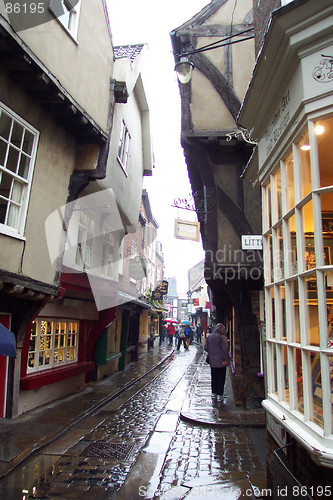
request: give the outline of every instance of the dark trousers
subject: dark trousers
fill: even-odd
[[[178,343],[177,350],[180,350],[180,347],[183,342],[183,344],[185,349],[188,349],[187,342],[187,338],[185,337],[182,338],[178,337]]]
[[[212,393],[222,396],[224,392],[224,388],[226,375],[226,367],[215,368],[211,367],[211,385]]]

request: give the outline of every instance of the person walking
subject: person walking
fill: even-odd
[[[181,350],[180,349],[181,344],[183,343],[184,347],[186,350],[188,349],[186,336],[185,333],[185,329],[186,328],[182,327],[179,329],[178,336],[178,340],[177,351]]]
[[[169,340],[169,345],[173,345],[174,338],[175,332],[175,328],[173,324],[171,323],[169,323],[167,327],[167,329]]]
[[[197,342],[200,346],[201,343],[201,340],[203,332],[203,328],[200,323],[199,323],[196,328],[196,338]]]
[[[212,396],[217,397],[218,401],[223,399],[227,363],[228,361],[228,341],[225,335],[225,327],[222,323],[218,323],[213,330],[213,331],[206,339],[204,349],[208,354],[209,362],[211,369],[211,384]]]

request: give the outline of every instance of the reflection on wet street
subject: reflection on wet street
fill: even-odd
[[[97,413],[81,421],[77,426],[47,446],[39,453],[0,482],[0,498],[10,500],[34,498],[47,499],[61,499],[160,498],[180,498],[184,495],[195,495],[196,489],[206,487],[206,494],[215,481],[214,499],[218,496],[216,487],[228,495],[222,498],[239,498],[239,492],[251,486],[251,475],[256,485],[255,473],[263,474],[263,465],[259,459],[248,428],[217,428],[205,427],[179,420],[180,411],[202,358],[202,351],[193,345],[188,352],[182,351],[174,355],[170,363],[163,365],[106,405]]]

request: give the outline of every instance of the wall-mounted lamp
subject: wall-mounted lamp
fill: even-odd
[[[229,41],[235,37],[238,37],[253,30],[253,28],[249,28],[233,35],[227,36],[222,39],[197,49],[189,50],[183,50],[181,54],[178,54],[177,58],[180,58],[178,62],[176,63],[175,68],[179,82],[183,84],[188,83],[191,79],[192,73],[195,66],[188,58],[187,56],[199,53],[204,52],[229,45],[237,43],[254,38],[254,35],[247,36],[239,40],[235,40]]]
[[[183,56],[177,64],[176,62],[175,68],[176,74],[177,72],[177,77],[180,82],[180,83],[185,84],[189,82],[191,78],[193,69],[194,69],[194,64],[185,56]]]

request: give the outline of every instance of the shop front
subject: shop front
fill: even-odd
[[[275,11],[239,117],[240,124],[247,127],[258,140],[258,150],[252,162],[257,162],[258,176],[262,189],[263,239],[264,250],[265,292],[266,371],[267,393],[263,404],[268,416],[268,478],[276,490],[285,483],[287,470],[290,478],[304,485],[311,497],[319,498],[321,489],[333,485],[329,468],[333,468],[332,374],[333,370],[333,157],[333,44],[332,40],[333,6],[331,0],[293,2],[286,7]],[[281,475],[274,473],[274,468],[282,461],[285,466]]]

